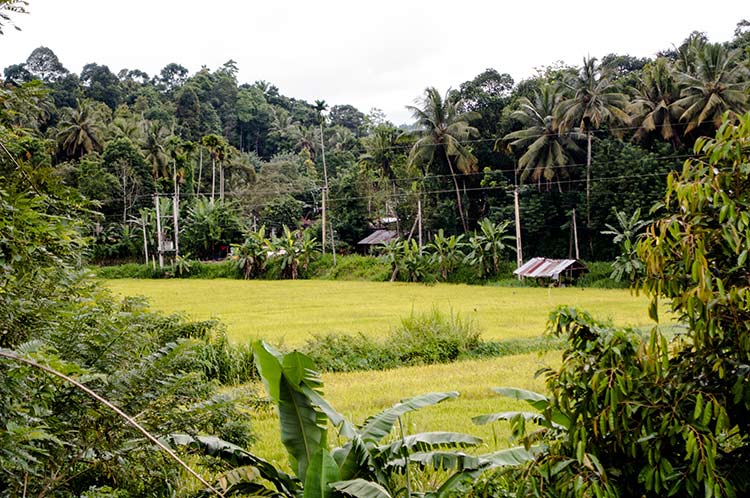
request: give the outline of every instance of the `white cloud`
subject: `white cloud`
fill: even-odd
[[[15,17],[23,32],[8,31],[0,39],[0,68],[23,61],[34,48],[43,45],[52,49],[69,69],[78,72],[88,61],[107,65],[115,72],[125,67],[153,74],[172,61],[196,71],[204,64],[213,70],[231,58],[238,62],[240,82],[262,79],[274,83],[286,95],[311,101],[322,98],[330,104],[351,104],[366,112],[372,107],[382,108],[397,124],[411,119],[405,108],[428,86],[455,87],[489,67],[511,74],[517,81],[534,73],[534,68],[560,61],[578,65],[585,54],[600,57],[612,52],[646,57],[681,41],[693,30],[705,31],[715,42],[729,39],[736,23],[743,17],[750,17],[745,0],[716,0],[709,5],[686,1],[635,0],[630,2],[579,1],[493,2],[466,0],[462,2],[439,0],[326,1],[278,0],[274,2],[169,0],[114,2],[95,0],[30,0],[30,15]]]

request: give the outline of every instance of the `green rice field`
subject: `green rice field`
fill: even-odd
[[[543,331],[550,311],[561,304],[583,308],[599,319],[610,319],[618,325],[640,327],[653,325],[647,314],[647,298],[622,289],[560,288],[517,288],[444,284],[429,285],[405,283],[304,280],[294,281],[220,280],[141,280],[124,279],[104,281],[105,285],[118,295],[144,295],[155,309],[167,312],[183,312],[193,319],[219,318],[226,326],[230,339],[237,342],[261,339],[277,344],[292,346],[302,344],[313,335],[334,332],[353,334],[384,335],[410,313],[428,311],[435,307],[446,313],[452,312],[475,321],[485,339],[499,340],[540,336]]]

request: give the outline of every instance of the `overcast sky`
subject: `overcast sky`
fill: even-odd
[[[184,65],[193,73],[205,65],[213,71],[231,58],[237,62],[239,83],[266,80],[276,85],[284,95],[307,100],[324,99],[329,105],[350,104],[367,113],[373,106],[381,109],[397,124],[412,121],[404,106],[410,104],[430,85],[442,91],[468,81],[488,67],[509,73],[517,81],[534,74],[534,69],[560,61],[578,65],[585,55],[600,57],[612,52],[643,57],[680,43],[692,30],[705,31],[712,41],[730,40],[737,22],[750,16],[750,0],[679,1],[671,0],[592,1],[558,0],[529,1],[357,0],[284,0],[258,1],[132,0],[116,2],[104,0],[30,0],[29,15],[13,16],[21,32],[8,28],[0,39],[0,68],[24,61],[36,46],[52,48],[66,68],[78,74],[85,63],[105,64],[115,73],[124,68],[139,69],[153,75],[171,61]]]

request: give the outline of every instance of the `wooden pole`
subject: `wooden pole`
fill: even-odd
[[[326,246],[326,237],[327,223],[326,208],[327,210],[326,201],[328,186],[328,181],[326,160],[323,129],[323,122],[321,118],[320,126],[321,140],[321,148],[323,165],[324,179],[324,184],[322,200],[322,253],[325,254]],[[335,258],[335,249],[334,251],[334,260]]]
[[[518,187],[516,186],[514,190],[515,223],[516,227],[516,234],[517,264],[517,268],[520,268],[523,264],[522,244],[521,235],[520,212],[519,196]],[[519,280],[522,278],[519,274]]]
[[[175,257],[179,256],[179,200],[180,188],[177,179],[176,161],[173,162],[174,185],[173,208],[174,241]]]
[[[321,138],[321,147],[323,164],[324,176],[324,184],[326,189],[328,189],[328,181],[326,161],[324,141],[323,128],[323,124],[322,120],[320,124]]]
[[[326,240],[327,236],[326,232],[327,228],[326,226],[327,222],[326,217],[326,189],[325,186],[322,190],[322,254],[325,255],[326,251]]]
[[[578,238],[576,218],[576,212],[575,207],[572,212],[572,223],[574,238],[575,255],[576,259],[580,259],[579,250]]]
[[[157,233],[157,249],[159,261],[159,267],[163,268],[164,264],[163,257],[163,241],[161,225],[160,206],[160,200],[158,195],[154,195],[156,213]]]
[[[141,224],[142,224],[143,236],[144,247],[145,263],[147,266],[149,263],[148,245],[147,240],[147,229],[146,218],[145,213],[142,213]]]
[[[417,201],[418,232],[419,254],[422,254],[423,241],[422,218],[422,213],[421,196]]]

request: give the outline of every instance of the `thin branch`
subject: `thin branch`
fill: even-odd
[[[145,436],[149,440],[163,450],[189,473],[202,483],[204,486],[215,494],[223,498],[225,496],[210,484],[178,456],[172,450],[150,433],[136,421],[121,410],[116,406],[84,385],[72,378],[50,367],[41,364],[34,361],[17,355],[5,349],[0,349],[0,356],[17,362],[24,363],[34,368],[41,370],[54,376],[58,377],[71,384],[110,409]]]

